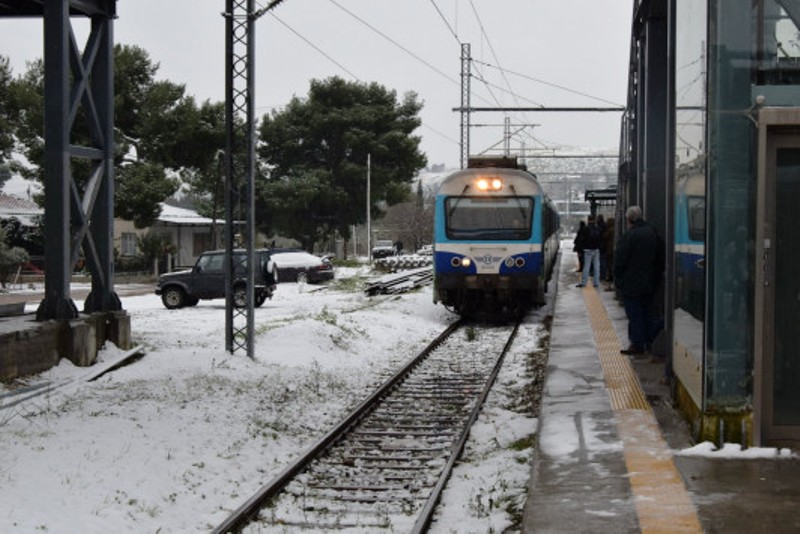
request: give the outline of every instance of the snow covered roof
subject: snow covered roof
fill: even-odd
[[[175,207],[167,204],[160,203],[162,210],[160,215],[157,220],[162,223],[180,225],[208,225],[214,221],[210,218],[200,216],[196,211],[184,208]],[[224,219],[217,219],[218,223],[224,222]]]
[[[24,226],[36,226],[35,217],[43,215],[44,210],[35,203],[15,195],[0,192],[0,219],[17,218]],[[157,220],[165,224],[184,225],[208,225],[212,223],[212,219],[201,216],[193,210],[168,205],[161,202],[162,211]],[[224,223],[224,219],[218,219],[217,222]]]
[[[36,226],[34,219],[44,213],[43,209],[33,202],[14,195],[0,193],[0,219],[7,219],[16,218],[25,226]]]

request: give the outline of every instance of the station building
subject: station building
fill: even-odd
[[[665,324],[663,345],[674,374],[675,398],[691,423],[695,438],[755,445],[797,445],[800,441],[800,239],[793,211],[800,208],[800,0],[634,0],[628,97],[621,133],[617,220],[621,225],[626,207],[637,203],[664,239],[668,251],[662,303]]]

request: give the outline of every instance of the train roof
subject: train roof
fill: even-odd
[[[695,173],[693,174],[679,178],[678,188],[680,193],[687,196],[705,196],[706,184],[704,175],[699,173]]]
[[[475,156],[469,156],[467,168],[504,168],[525,170],[525,166],[519,165],[516,157],[508,156],[494,156],[479,155]]]
[[[438,193],[449,195],[460,195],[469,193],[469,183],[480,177],[501,177],[507,185],[514,187],[521,194],[544,195],[544,191],[534,175],[527,171],[518,169],[498,167],[483,167],[481,168],[469,168],[454,172],[444,179],[439,188]]]

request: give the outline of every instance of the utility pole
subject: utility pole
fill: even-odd
[[[366,247],[366,251],[368,256],[368,260],[370,264],[372,263],[371,248],[371,154],[367,154],[366,195],[366,228],[367,232]]]
[[[509,157],[510,155],[511,129],[511,121],[510,117],[505,117],[504,124],[504,156]]]
[[[263,267],[256,264],[254,251],[255,239],[255,114],[254,97],[255,75],[255,21],[283,0],[274,0],[267,6],[255,11],[255,0],[226,0],[225,22],[226,27],[226,101],[225,208],[226,215],[225,242],[226,323],[226,350],[233,353],[244,348],[250,358],[254,358],[254,297],[255,269]],[[242,308],[235,307],[233,286],[237,273],[245,273],[247,292],[247,304]],[[245,253],[233,255],[234,248],[245,249]],[[237,231],[237,227],[243,219],[246,227]]]
[[[467,167],[468,163],[470,147],[470,141],[469,137],[470,133],[470,104],[471,52],[469,43],[461,43],[461,115],[460,146],[461,150],[460,165],[462,169]]]

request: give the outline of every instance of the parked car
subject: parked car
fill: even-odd
[[[272,251],[272,260],[275,264],[276,278],[277,282],[299,282],[318,283],[334,279],[334,269],[332,263],[305,251],[276,249]]]
[[[391,240],[377,240],[371,250],[372,258],[375,259],[396,255],[396,250],[394,244]]]
[[[159,277],[155,293],[161,296],[163,305],[170,310],[187,306],[195,306],[200,299],[216,299],[225,297],[225,272],[224,268],[225,250],[202,252],[193,269],[164,274]],[[269,298],[271,298],[276,287],[275,266],[271,259],[271,252],[266,249],[254,250],[259,267],[255,270],[254,306],[259,307]],[[236,249],[233,253],[233,262],[236,267],[233,283],[233,294],[234,306],[241,308],[247,306],[246,269],[246,250]]]

